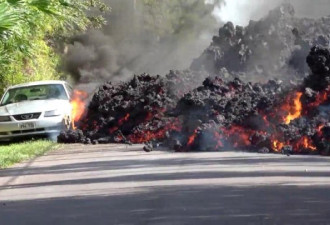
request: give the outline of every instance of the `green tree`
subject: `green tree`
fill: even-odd
[[[58,44],[59,40],[64,41],[70,36],[78,32],[82,32],[90,27],[99,27],[106,22],[100,14],[94,12],[105,12],[108,8],[102,3],[97,0],[0,0],[0,89],[0,93],[7,85],[22,82],[45,79],[58,79],[61,75],[57,69],[60,58],[59,54],[60,49]]]

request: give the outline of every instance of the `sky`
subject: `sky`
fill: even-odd
[[[236,25],[246,26],[251,19],[257,20],[264,16],[272,9],[284,1],[282,0],[271,0],[273,1],[265,0],[224,0],[220,5],[214,9],[213,14],[219,22],[223,22],[232,21]],[[296,11],[296,15],[302,17],[317,17],[330,15],[330,0],[286,0],[294,5]],[[213,0],[206,0],[207,3]]]

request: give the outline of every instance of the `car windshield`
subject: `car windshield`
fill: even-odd
[[[50,84],[48,85],[39,85],[23,87],[10,89],[5,93],[3,100],[1,104],[1,105],[5,105],[24,101],[43,100],[53,99],[68,100],[68,97],[62,84]]]

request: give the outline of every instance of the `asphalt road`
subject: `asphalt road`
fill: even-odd
[[[330,158],[314,156],[290,156],[224,152],[220,153],[175,153],[164,151],[157,151],[150,153],[143,152],[141,146],[107,145],[92,146],[72,145],[26,163],[20,164],[10,169],[0,171],[0,225],[81,225],[116,224],[120,225],[137,224],[163,225],[228,224],[319,224],[330,224]]]

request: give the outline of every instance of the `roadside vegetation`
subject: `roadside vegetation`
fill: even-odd
[[[59,71],[60,61],[60,56],[65,48],[65,44],[69,37],[79,32],[82,32],[91,27],[97,28],[106,22],[100,14],[108,10],[108,8],[98,0],[0,0],[0,95],[7,86],[19,83],[38,80],[57,79],[66,76]]]
[[[0,145],[0,168],[2,169],[7,168],[12,165],[16,163],[22,162],[22,161],[31,159],[38,156],[42,155],[48,151],[56,149],[60,147],[61,146],[53,142],[44,140],[38,140],[36,141],[29,141],[20,143],[16,143],[7,145]]]

